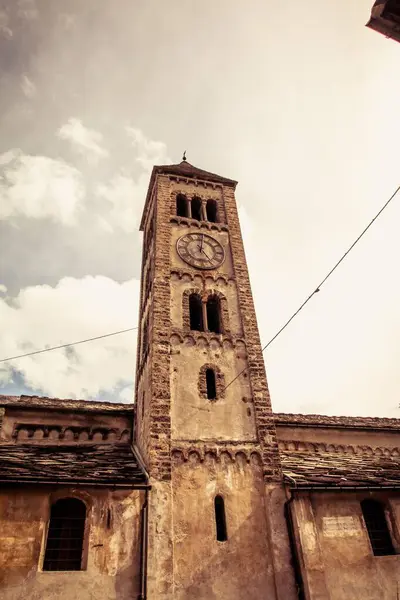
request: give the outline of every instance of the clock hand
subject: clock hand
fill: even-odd
[[[210,263],[211,264],[213,264],[212,261],[208,255],[204,250],[203,248],[202,251]]]
[[[202,235],[201,240],[200,251],[202,251],[203,247],[204,235]]]

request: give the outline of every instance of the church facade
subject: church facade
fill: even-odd
[[[314,600],[397,599],[400,593],[400,420],[276,414],[272,411],[236,204],[235,181],[198,169],[184,160],[180,164],[153,167],[141,224],[144,235],[136,376],[135,405],[23,397],[0,397],[2,420],[0,438],[0,597],[8,600],[27,598],[180,600]]]

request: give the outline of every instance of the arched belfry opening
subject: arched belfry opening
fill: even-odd
[[[191,293],[189,297],[189,303],[190,325],[190,329],[197,331],[204,331],[203,311],[202,304],[202,300],[199,294],[195,293]]]
[[[219,298],[215,295],[211,295],[207,300],[206,308],[207,320],[208,331],[216,333],[222,333],[221,320],[221,309],[220,302]]]
[[[211,368],[207,368],[205,373],[206,379],[207,399],[211,400],[215,400],[217,397],[216,376],[215,371]]]
[[[206,206],[206,210],[207,220],[210,222],[218,223],[217,208],[217,202],[211,199],[207,201]]]
[[[197,220],[200,221],[202,220],[202,200],[198,197],[196,196],[192,198],[191,203],[191,210],[192,218]]]
[[[179,193],[176,197],[176,212],[177,216],[183,217],[187,217],[189,216],[188,209],[188,201],[185,195]]]

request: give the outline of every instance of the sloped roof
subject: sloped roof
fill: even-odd
[[[7,406],[19,408],[37,408],[51,410],[66,410],[71,411],[94,412],[134,412],[134,404],[116,403],[101,401],[66,399],[53,398],[23,395],[17,396],[0,395],[0,407]]]
[[[281,450],[280,454],[283,473],[285,482],[293,489],[300,488],[333,488],[400,487],[400,456],[382,456],[375,454],[357,454],[349,452],[336,453],[324,452],[305,452]]]
[[[237,181],[197,168],[185,160],[184,160],[177,164],[154,166],[152,171],[140,226],[140,230],[143,230],[144,224],[144,219],[150,198],[151,193],[157,174],[169,174],[181,177],[189,178],[218,183],[235,188],[237,184]]]
[[[274,421],[277,426],[312,427],[333,428],[384,430],[400,431],[400,419],[392,418],[370,417],[327,416],[326,415],[306,414],[274,413]]]
[[[106,444],[66,446],[41,446],[30,444],[0,444],[0,481],[4,482],[25,483],[42,483],[103,485],[122,487],[146,486],[146,476],[132,447],[128,444]]]

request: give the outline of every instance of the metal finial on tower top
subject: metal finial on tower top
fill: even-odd
[[[182,161],[186,161],[186,149],[183,154]]]

